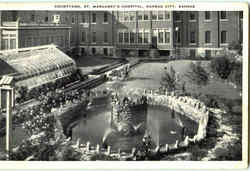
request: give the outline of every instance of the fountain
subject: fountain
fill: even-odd
[[[145,96],[141,96],[140,98],[131,100],[131,98],[124,96],[118,95],[117,93],[112,96],[111,105],[111,107],[110,128],[106,130],[102,140],[105,144],[107,139],[110,134],[115,134],[119,136],[128,137],[130,137],[139,134],[143,134],[144,132],[146,118],[147,110],[147,100]]]

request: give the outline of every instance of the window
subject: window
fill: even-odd
[[[104,32],[104,43],[108,43],[108,32]]]
[[[35,20],[35,15],[33,13],[31,16],[31,21],[34,22]]]
[[[10,33],[8,34],[2,34],[2,43],[1,41],[2,45],[1,47],[3,50],[8,49],[16,49],[16,34],[12,34]]]
[[[129,43],[129,33],[127,32],[125,33],[124,34],[124,41],[125,43]]]
[[[191,32],[190,33],[190,43],[195,43],[195,32],[193,31]]]
[[[227,19],[227,12],[225,11],[221,11],[220,14],[220,19]]]
[[[205,56],[206,58],[210,58],[211,56],[211,50],[205,50]]]
[[[189,54],[190,52],[189,56],[191,57],[195,57],[196,56],[196,52],[195,49],[190,49],[190,50]]]
[[[84,55],[85,55],[85,48],[81,48],[81,54]]]
[[[165,32],[165,43],[170,43],[170,32]]]
[[[227,31],[221,31],[221,43],[227,43]]]
[[[169,11],[165,11],[165,20],[169,20],[170,18],[170,12]]]
[[[124,12],[119,12],[119,21],[124,21]]]
[[[46,16],[44,20],[46,22],[48,22],[48,16]]]
[[[84,30],[82,33],[82,42],[86,42],[86,32]]]
[[[96,23],[96,13],[92,13],[92,23]]]
[[[108,23],[108,12],[104,12],[104,22],[103,20],[104,23]]]
[[[123,43],[123,33],[121,31],[118,36],[119,40],[119,43]]]
[[[124,12],[124,20],[125,22],[129,21],[129,13],[128,12]]]
[[[148,11],[144,11],[144,20],[149,20],[149,12]]]
[[[130,16],[130,21],[134,21],[135,19],[135,12],[130,12],[129,18]]]
[[[179,28],[179,30],[175,32],[176,38],[176,43],[181,43],[181,37],[180,32],[181,34],[180,30]]]
[[[211,43],[211,32],[210,31],[206,31],[205,34],[205,43]]]
[[[162,11],[158,11],[158,20],[163,20],[164,18],[164,12]]]
[[[92,48],[92,54],[95,55],[96,53],[96,48]]]
[[[181,21],[181,13],[180,12],[176,12],[175,15],[175,20],[177,21]]]
[[[243,19],[243,11],[240,11],[239,14],[240,19]]]
[[[138,18],[139,22],[141,20],[143,20],[143,13],[144,12],[140,11],[138,13]]]
[[[96,32],[92,32],[92,43],[96,43]]]
[[[38,44],[38,38],[37,37],[33,37],[33,42],[32,46],[37,46]],[[56,45],[56,42],[52,42],[55,43]]]
[[[163,43],[163,36],[164,32],[160,31],[162,32],[158,32],[158,41],[159,43]]]
[[[112,56],[113,56],[113,50],[115,49],[111,48],[109,50],[109,55]]]
[[[148,32],[144,32],[144,43],[149,43],[149,33]]]
[[[130,43],[135,43],[135,33],[134,32],[130,32]]]
[[[103,48],[103,54],[106,56],[108,56],[108,49],[107,48]]]
[[[138,34],[138,43],[143,43],[143,34],[144,33],[140,32]]]
[[[152,20],[157,20],[157,11],[152,11]]]
[[[65,16],[65,22],[67,23],[69,19],[68,20],[68,16]]]
[[[86,23],[86,19],[84,14],[81,15],[82,21],[82,23]]]
[[[195,13],[194,12],[190,12],[189,18],[191,21],[195,20]]]
[[[8,39],[2,39],[2,49],[4,50],[8,49]]]
[[[209,11],[205,11],[205,20],[210,20],[211,18],[211,12]]]
[[[72,16],[71,21],[72,24],[76,23],[75,22],[75,16]]]

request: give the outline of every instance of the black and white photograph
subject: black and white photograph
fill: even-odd
[[[226,8],[217,11],[210,8],[201,11],[193,4],[187,5],[188,10],[165,4],[143,4],[143,9],[138,3],[134,9],[132,4],[107,5],[103,2],[88,9],[88,5],[66,4],[52,4],[53,8],[46,10],[21,9],[5,10],[0,4],[0,158],[1,162],[10,161],[23,161],[27,163],[37,161],[80,161],[84,167],[84,161],[95,161],[93,165],[101,161],[159,161],[163,162],[176,161],[190,162],[213,161],[246,161],[247,145],[243,139],[243,132],[247,130],[247,123],[243,128],[243,122],[247,122],[247,106],[249,102],[242,99],[248,96],[244,82],[249,81],[243,71],[248,69],[248,47],[244,37],[248,36],[244,30],[244,20],[248,20],[248,10],[240,6],[238,10]]]

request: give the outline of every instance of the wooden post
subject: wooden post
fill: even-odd
[[[132,150],[131,155],[134,156],[135,156],[136,150],[136,148],[132,148]]]
[[[111,153],[111,146],[108,146],[107,151],[107,155],[110,155]]]
[[[89,152],[90,150],[90,142],[88,141],[86,145],[86,151]]]
[[[9,156],[10,152],[12,143],[12,96],[12,92],[11,91],[13,90],[8,90],[7,93],[6,98],[7,96],[6,107],[6,144],[7,160],[11,159],[10,158],[10,154]]]
[[[2,89],[0,87],[0,110],[2,107]]]
[[[96,152],[99,153],[100,151],[100,145],[98,143],[96,147]]]
[[[110,124],[112,127],[113,117],[113,103],[112,101],[112,105],[111,114]]]
[[[10,153],[12,149],[12,140],[13,136],[12,129],[12,106],[13,108],[15,104],[14,83],[14,78],[9,76],[3,76],[1,80],[0,81],[0,103],[1,101],[0,108],[2,104],[2,90],[5,90],[6,92],[6,150],[6,159],[9,160],[10,158]]]
[[[169,148],[169,145],[167,144],[165,144],[165,152],[168,152]]]

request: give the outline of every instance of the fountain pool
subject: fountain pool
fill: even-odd
[[[93,146],[98,145],[96,144],[103,145],[103,139],[106,139],[107,144],[105,145],[110,145],[112,149],[124,151],[131,151],[131,148],[135,147],[139,147],[145,134],[150,135],[152,141],[151,145],[153,149],[156,145],[167,144],[172,144],[176,142],[176,140],[182,140],[183,134],[188,135],[192,137],[197,132],[198,126],[195,122],[186,117],[175,112],[167,108],[156,107],[148,106],[148,109],[145,115],[143,114],[138,114],[138,119],[141,121],[142,125],[137,133],[131,136],[122,136],[118,134],[112,129],[111,124],[111,108],[110,101],[106,99],[97,100],[87,112],[88,114],[74,122],[74,126],[72,130],[72,136],[73,140],[80,139],[80,143],[85,143],[89,141]],[[183,133],[183,127],[185,127],[185,133]],[[84,113],[80,113],[78,114],[84,116]]]

